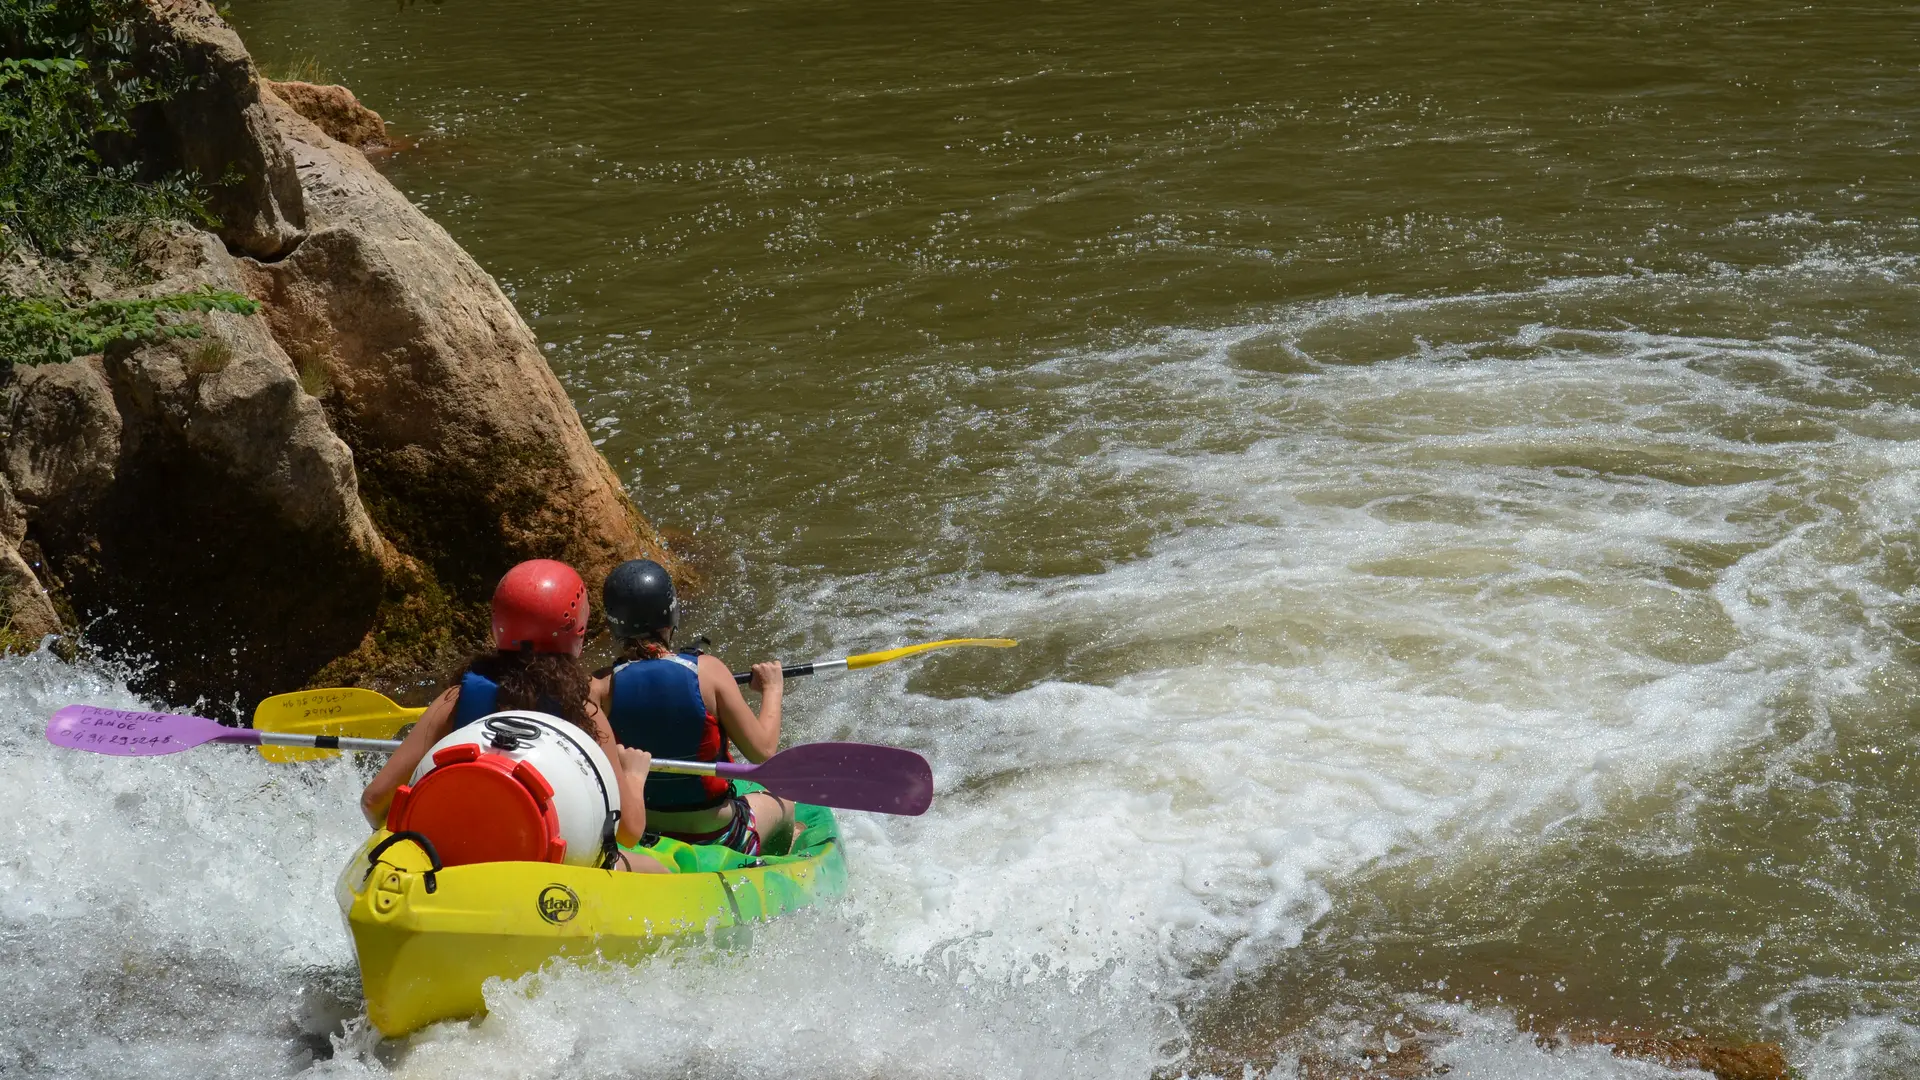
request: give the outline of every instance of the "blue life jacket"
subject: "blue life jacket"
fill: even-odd
[[[462,676],[451,728],[456,730],[495,712],[502,711],[498,704],[499,687],[497,683],[483,675],[468,671]],[[566,708],[555,699],[542,695],[535,707],[537,711],[564,718],[566,714]]]
[[[456,730],[499,710],[495,707],[499,689],[497,684],[484,676],[468,671],[462,676],[451,728]]]
[[[728,761],[726,737],[715,716],[707,712],[700,689],[697,652],[627,662],[616,667],[611,678],[609,721],[616,741],[663,758],[712,762]],[[709,809],[723,804],[733,794],[730,781],[717,777],[683,776],[651,773],[646,782],[646,805],[651,810],[680,811]]]

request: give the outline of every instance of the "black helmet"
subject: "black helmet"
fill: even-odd
[[[610,629],[617,638],[625,639],[641,637],[660,628],[677,627],[678,611],[672,579],[664,567],[652,560],[638,559],[624,562],[609,572],[603,586],[603,607]]]

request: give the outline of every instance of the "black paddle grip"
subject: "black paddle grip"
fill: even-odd
[[[814,670],[813,662],[790,667],[782,667],[783,678],[793,678],[812,674]],[[752,680],[752,672],[736,672],[732,675],[738,685],[747,685]]]

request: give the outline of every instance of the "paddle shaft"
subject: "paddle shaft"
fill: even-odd
[[[235,728],[232,733],[218,735],[211,741],[236,744],[282,746],[312,749],[393,753],[403,744],[400,740],[386,740],[322,735],[318,736]],[[757,765],[729,762],[703,762],[668,759],[653,759],[650,771],[680,775],[717,776],[732,778],[750,778]]]
[[[234,736],[220,736],[213,741],[265,746],[279,746],[318,749],[392,753],[400,747],[402,741],[342,736],[308,735],[237,728]]]
[[[747,779],[758,783],[777,796],[817,805],[911,816],[923,813],[930,806],[934,787],[931,768],[922,756],[900,748],[854,743],[825,742],[796,745],[757,764],[654,759],[652,768],[662,773]],[[393,754],[403,741],[229,727],[200,716],[114,709],[89,705],[68,705],[49,718],[45,737],[55,746],[120,757],[146,757],[177,753],[212,742],[321,751],[361,751]]]
[[[847,670],[849,660],[844,659],[815,661],[782,669],[783,678],[791,678],[834,671]],[[733,677],[737,684],[744,685],[752,680],[753,672],[733,672]]]
[[[958,638],[912,645],[833,660],[822,660],[783,669],[783,676],[788,678],[831,671],[859,669],[878,665],[940,649],[975,646],[998,648],[1008,648],[1018,644],[1014,640],[1001,638]],[[737,684],[748,684],[752,678],[751,672],[736,673],[732,674]]]

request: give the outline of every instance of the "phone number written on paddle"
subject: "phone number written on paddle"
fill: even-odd
[[[85,731],[73,733],[73,743],[80,744],[109,745],[135,747],[171,745],[176,741],[171,735],[144,736]]]

